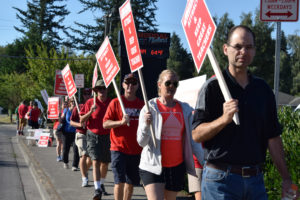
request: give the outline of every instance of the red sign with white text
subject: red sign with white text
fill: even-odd
[[[120,69],[114,53],[108,37],[107,36],[96,54],[96,59],[98,63],[104,82],[106,87],[108,87],[111,82],[117,74],[118,73]]]
[[[62,75],[65,85],[68,95],[69,99],[70,98],[77,92],[77,90],[72,74],[68,64],[67,64],[65,68],[61,71],[62,73]]]
[[[98,72],[97,67],[97,63],[96,63],[94,68],[93,75],[92,83],[92,87],[93,89],[95,85],[98,78]]]
[[[48,98],[48,119],[58,119],[59,117],[59,97],[52,97]]]
[[[56,70],[55,78],[54,91],[54,95],[61,96],[66,96],[67,94],[67,93],[63,79],[62,75],[61,74],[61,70]]]
[[[124,36],[126,47],[128,57],[131,70],[131,72],[133,72],[143,67],[143,64],[140,49],[136,30],[133,16],[131,7],[130,0],[127,0],[119,9],[120,17]]]
[[[261,21],[298,21],[299,9],[299,0],[261,0],[260,5],[260,17]]]
[[[210,46],[216,29],[216,26],[210,14],[206,4],[204,0],[188,0],[181,22],[186,36],[190,47],[194,62],[196,66],[198,74],[205,58],[207,50]]]

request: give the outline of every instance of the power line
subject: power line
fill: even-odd
[[[0,54],[0,57],[9,58],[13,58],[26,59],[41,60],[63,60],[61,61],[66,60],[94,60],[91,58],[58,58],[56,59],[52,58],[48,58],[34,57],[18,56],[13,56]]]

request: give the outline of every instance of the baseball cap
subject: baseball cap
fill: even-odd
[[[98,87],[105,87],[104,81],[101,79],[99,80],[97,80],[95,86],[92,88],[93,90]]]
[[[138,80],[137,76],[133,73],[128,73],[130,74],[126,74],[124,77],[123,82],[135,81],[139,81]]]

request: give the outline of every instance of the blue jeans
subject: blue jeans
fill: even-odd
[[[242,177],[241,175],[230,173],[228,170],[224,171],[216,169],[206,166],[204,166],[201,185],[202,195],[202,200],[268,200],[264,184],[263,178],[263,174],[261,173],[255,176],[248,177]]]

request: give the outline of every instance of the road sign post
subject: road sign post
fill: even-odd
[[[288,21],[298,21],[299,5],[299,0],[261,0],[260,3],[260,17],[261,21]]]

